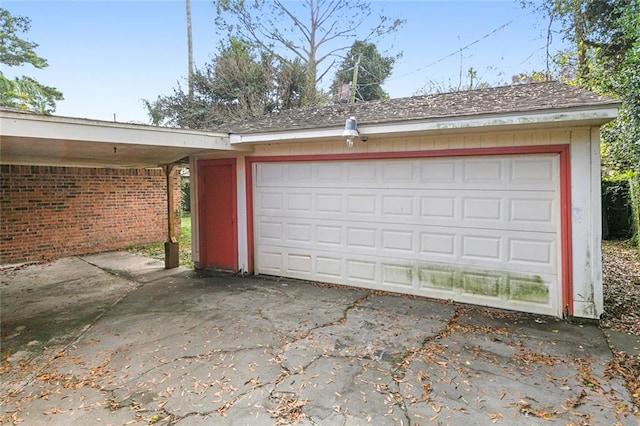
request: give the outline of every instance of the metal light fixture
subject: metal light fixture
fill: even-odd
[[[352,148],[354,144],[354,138],[359,137],[359,133],[357,129],[357,123],[356,118],[352,116],[346,120],[345,127],[341,137],[346,137],[346,143],[348,148]]]

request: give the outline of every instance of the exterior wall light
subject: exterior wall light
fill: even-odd
[[[352,116],[346,120],[345,127],[341,137],[346,137],[346,143],[348,148],[352,148],[354,144],[354,138],[359,137],[359,133],[357,129],[357,123],[356,118]]]

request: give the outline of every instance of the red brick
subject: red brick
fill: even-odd
[[[19,166],[1,165],[0,170],[0,264],[7,264],[56,258],[124,248],[130,244],[138,244],[165,240],[167,227],[166,210],[166,180],[161,169],[100,169],[60,167]],[[180,203],[179,176],[173,179],[175,210],[179,209]]]

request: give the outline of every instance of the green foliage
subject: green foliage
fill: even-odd
[[[0,7],[0,63],[10,66],[20,66],[28,63],[36,68],[42,69],[48,66],[47,61],[36,54],[35,50],[38,46],[38,44],[22,39],[18,33],[27,33],[30,29],[30,21],[27,17],[13,16],[6,10]]]
[[[640,175],[635,176],[637,177],[629,179],[629,190],[631,209],[631,219],[633,236],[632,241],[634,245],[635,245],[640,255]]]
[[[512,76],[512,84],[526,84],[538,82],[542,82],[547,81],[551,79],[551,77],[548,73],[536,71],[529,73],[521,73],[517,75]]]
[[[230,39],[227,45],[220,45],[220,52],[213,62],[208,63],[201,69],[196,69],[192,76],[193,97],[179,86],[175,88],[172,95],[159,97],[155,102],[143,100],[148,107],[150,118],[159,122],[183,128],[204,129],[215,127],[227,122],[245,119],[300,106],[305,83],[304,70],[299,61],[288,62],[260,51],[244,41],[237,39]]]
[[[460,71],[460,76],[457,82],[453,82],[450,78],[447,82],[440,82],[432,80],[430,81],[422,88],[415,93],[417,95],[422,95],[432,93],[448,93],[473,90],[482,89],[490,87],[489,83],[483,81],[477,77],[477,71],[472,67],[467,69],[466,76],[468,80],[462,78],[462,68]]]
[[[385,57],[380,54],[375,44],[362,41],[355,41],[336,73],[334,81],[332,85],[332,92],[335,96],[335,100],[340,101],[339,96],[342,86],[351,83],[354,70],[357,64],[358,70],[356,88],[356,98],[361,101],[388,99],[389,95],[383,90],[381,86],[391,73],[397,57]]]
[[[179,246],[179,266],[186,268],[193,269],[194,266],[191,253],[191,237],[192,233],[191,218],[189,213],[181,215],[180,224],[181,234],[178,240]],[[164,260],[164,241],[160,241],[146,244],[135,245],[133,244],[126,247],[127,251],[144,256],[160,260]]]
[[[10,80],[0,73],[0,105],[21,110],[37,112],[43,114],[50,114],[54,112],[56,107],[56,101],[63,100],[63,94],[54,88],[42,85],[33,79],[29,77],[24,76]]]
[[[150,101],[146,99],[141,99],[149,117],[151,124],[155,126],[160,126],[165,118],[164,115],[164,105],[163,100],[160,96],[154,101]]]
[[[359,35],[365,43],[395,31],[402,25],[403,21],[382,15],[375,16],[375,11],[370,2],[362,0],[307,0],[303,2],[286,2],[279,0],[223,0],[214,2],[216,6],[216,17],[215,22],[219,30],[248,43],[253,47],[270,56],[277,57],[283,63],[292,63],[296,61],[304,68],[305,89],[301,97],[302,106],[311,106],[319,104],[323,99],[316,85],[332,70],[341,52],[347,51],[352,40]]]
[[[614,173],[608,176],[603,176],[602,183],[603,221],[605,238],[636,238],[637,234],[637,220],[634,219],[634,213],[637,217],[637,199],[634,211],[634,195],[632,192],[634,181],[637,187],[638,175],[630,170],[624,173]]]
[[[27,76],[17,77],[12,80],[7,78],[0,71],[0,106],[26,110],[48,115],[55,111],[57,101],[63,100],[63,93],[52,87],[46,86]],[[18,35],[22,33],[27,33],[30,28],[30,22],[28,18],[11,15],[7,10],[0,8],[0,63],[11,67],[29,65],[39,69],[47,67],[47,61],[35,53],[38,44],[25,40]]]
[[[555,58],[557,68],[555,72],[556,77],[571,84],[576,84],[598,93],[608,95],[621,101],[618,118],[602,128],[601,138],[604,145],[603,169],[605,172],[631,170],[640,171],[640,88],[640,0],[545,0],[538,8],[551,22],[560,22],[563,37],[573,45],[570,50],[558,53]]]
[[[190,200],[190,183],[189,179],[181,179],[181,208],[182,212],[190,212],[190,205],[191,207]]]

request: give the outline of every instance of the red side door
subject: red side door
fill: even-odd
[[[199,267],[204,268],[214,268],[237,271],[237,239],[236,166],[235,159],[199,161],[198,170],[198,198],[199,204],[198,211],[200,262]]]

